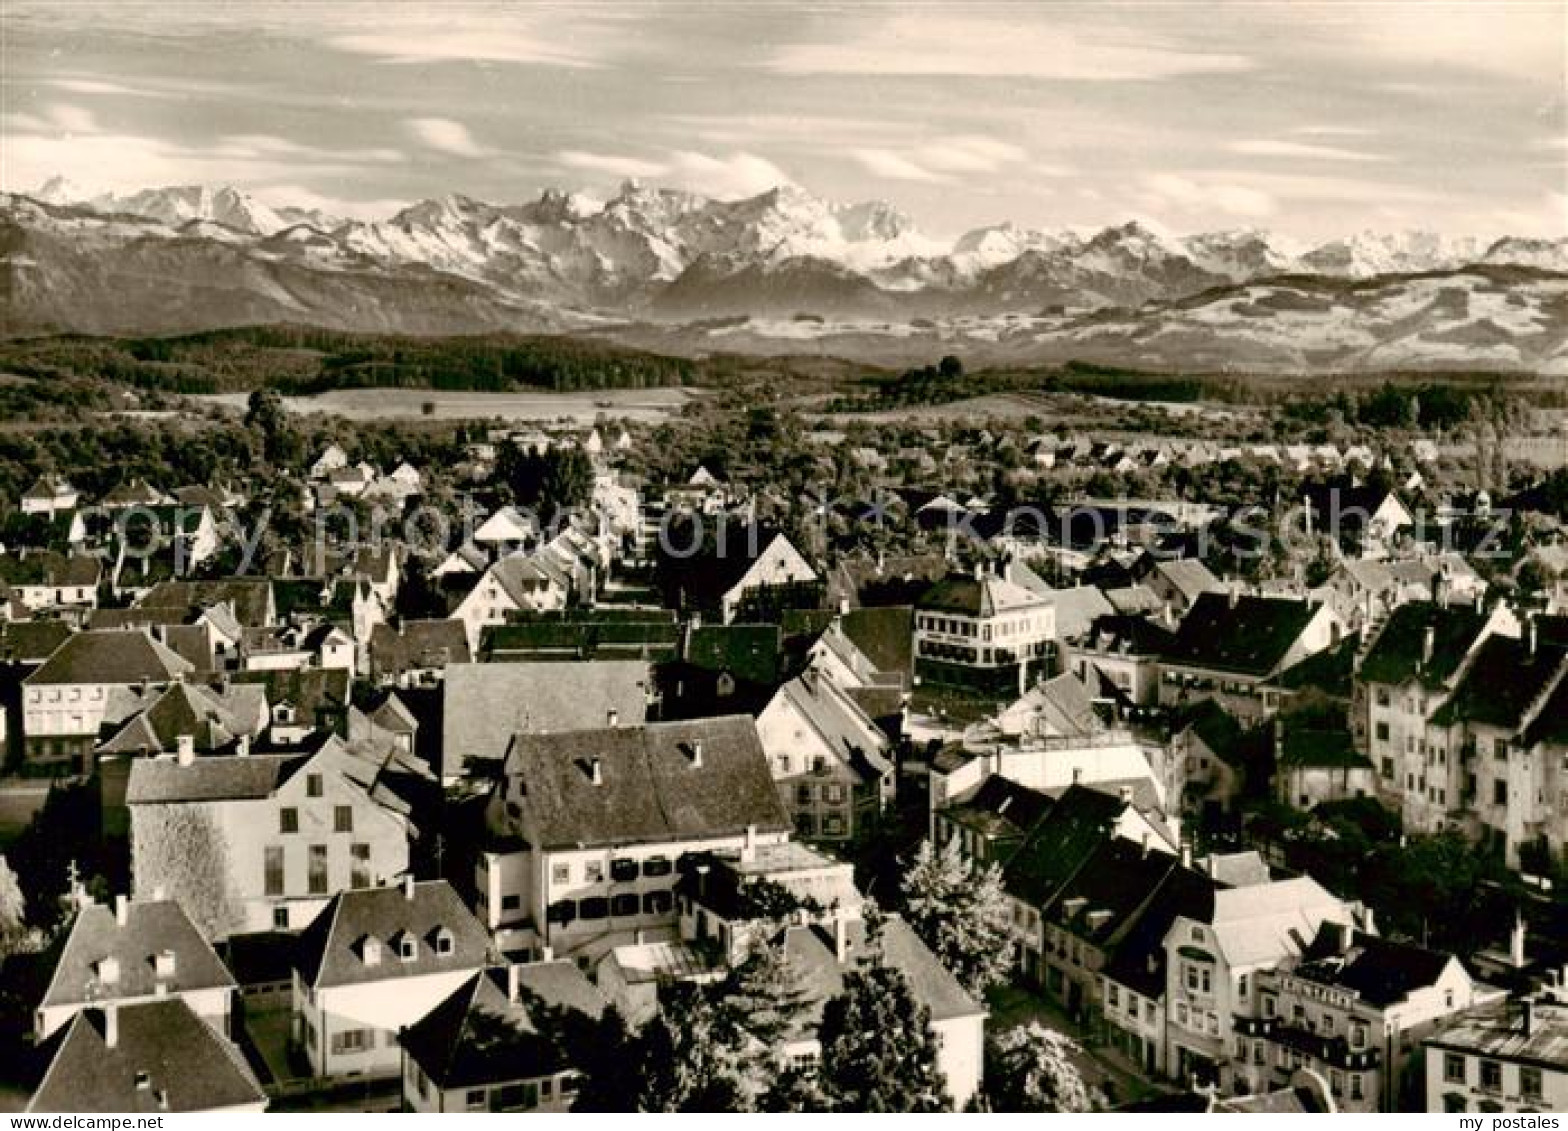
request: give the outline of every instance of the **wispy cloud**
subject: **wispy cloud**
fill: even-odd
[[[1105,27],[1079,26],[1052,18],[1029,23],[1004,14],[974,13],[931,7],[888,15],[885,19],[860,23],[831,40],[787,44],[776,51],[769,65],[778,72],[809,75],[1026,77],[1050,80],[1095,82],[1112,81],[1146,82],[1207,73],[1230,73],[1251,70],[1255,63],[1242,54],[1185,48],[1149,35]]]
[[[593,174],[625,178],[659,177],[665,175],[669,169],[667,164],[621,155],[605,154],[579,150],[565,150],[556,153],[553,158],[561,166],[567,169]]]
[[[464,124],[451,119],[436,117],[417,117],[409,120],[406,124],[411,135],[427,148],[443,153],[464,158],[484,158],[492,152],[477,142]]]
[[[1168,216],[1174,213],[1184,216],[1219,214],[1239,219],[1256,220],[1267,218],[1277,211],[1279,205],[1272,195],[1257,188],[1234,182],[1190,177],[1174,173],[1157,173],[1144,178],[1144,189],[1139,198],[1146,207],[1158,214]]]
[[[1025,161],[1029,155],[1027,150],[1016,144],[981,135],[960,135],[942,138],[913,148],[896,150],[885,147],[863,147],[854,151],[854,156],[869,172],[892,179],[944,184],[963,174],[991,173]]]
[[[1384,156],[1363,151],[1340,147],[1271,139],[1247,139],[1230,143],[1228,147],[1231,152],[1254,157],[1297,159],[1315,161],[1364,162],[1374,162],[1388,160]]]
[[[871,148],[856,151],[853,156],[869,172],[876,176],[893,180],[933,183],[944,183],[950,179],[944,174],[933,171],[904,156],[887,149]]]
[[[485,20],[472,18],[472,13],[457,13],[457,19],[438,10],[431,17],[392,18],[388,26],[349,32],[331,37],[327,43],[338,51],[369,56],[396,63],[500,63],[575,68],[597,67],[601,61],[600,53],[591,46],[586,24],[565,20],[551,21],[553,28],[530,26],[516,18]],[[559,34],[570,26],[574,30],[568,35]]]

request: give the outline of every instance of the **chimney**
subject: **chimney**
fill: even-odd
[[[835,911],[833,920],[835,955],[838,962],[842,964],[847,960],[850,948],[849,938],[848,940],[846,915],[841,907]]]
[[[1081,784],[1082,778],[1082,768],[1075,766],[1072,770],[1072,784],[1076,785]]]
[[[1521,1013],[1520,1015],[1522,1035],[1527,1038],[1533,1036],[1534,1011],[1534,1003],[1533,998],[1526,996],[1520,1000]]]
[[[415,894],[416,881],[411,871],[406,873],[403,878],[403,885],[405,900],[413,901]]]
[[[1184,841],[1181,846],[1180,853],[1180,858],[1181,864],[1184,869],[1191,870],[1193,865],[1192,850],[1191,844]]]
[[[236,741],[235,755],[238,757],[248,757],[250,753],[250,735],[240,735]]]
[[[607,711],[607,726],[612,729],[617,728],[619,720],[619,713],[617,709],[612,707]]]
[[[507,969],[507,991],[508,1001],[515,1005],[519,1001],[520,978],[520,965],[515,963],[509,963]]]
[[[1228,599],[1229,607],[1233,609],[1237,607],[1239,600],[1240,583],[1233,580],[1229,588]]]
[[[102,1004],[104,1019],[104,1043],[107,1048],[112,1049],[117,1048],[118,1033],[117,1002],[107,1001]]]
[[[749,863],[755,860],[756,852],[756,843],[757,825],[748,823],[745,830],[745,834],[740,858],[742,863]]]
[[[128,924],[129,902],[128,896],[123,894],[115,896],[115,918],[118,926],[124,927]]]
[[[702,768],[703,764],[703,740],[699,738],[692,741],[691,746],[691,759],[693,768]]]
[[[589,772],[591,784],[595,786],[601,786],[603,782],[602,765],[600,757],[595,756],[590,759],[589,766]]]
[[[1538,631],[1535,617],[1532,615],[1526,618],[1525,635],[1527,654],[1532,659],[1536,656],[1537,648]]]
[[[178,764],[182,766],[189,766],[193,764],[195,759],[194,736],[181,734],[177,738],[177,754]]]
[[[1124,784],[1119,787],[1118,793],[1120,801],[1124,804],[1131,804],[1133,797],[1133,786]]]
[[[1422,648],[1422,666],[1425,667],[1431,664],[1435,651],[1435,626],[1430,624],[1424,628]]]
[[[1517,969],[1524,967],[1526,960],[1526,926],[1521,913],[1516,913],[1516,919],[1510,935],[1509,952],[1510,964]]]

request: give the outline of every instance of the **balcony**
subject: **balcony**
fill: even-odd
[[[1345,1071],[1362,1072],[1376,1069],[1382,1061],[1380,1051],[1372,1047],[1353,1048],[1343,1036],[1325,1036],[1288,1022],[1278,1016],[1263,1018],[1235,1017],[1233,1023],[1238,1036],[1263,1039]]]

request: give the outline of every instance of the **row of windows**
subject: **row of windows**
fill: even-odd
[[[1503,1064],[1496,1060],[1480,1059],[1477,1086],[1483,1091],[1500,1094],[1504,1089]],[[1541,1068],[1522,1065],[1518,1067],[1520,1096],[1529,1100],[1540,1100],[1543,1094],[1543,1077]],[[1446,1083],[1468,1084],[1468,1068],[1470,1058],[1454,1053],[1444,1053],[1444,1079]]]
[[[632,858],[615,858],[610,861],[608,874],[612,882],[623,883],[636,881],[639,877],[656,878],[670,875],[674,869],[674,863],[664,856],[650,856],[640,861]],[[555,886],[569,885],[576,881],[576,871],[570,861],[555,861],[551,868],[551,883]],[[581,882],[588,884],[601,884],[605,882],[606,870],[604,860],[591,860],[583,862]]]
[[[674,904],[672,892],[666,890],[645,892],[640,896],[636,893],[624,893],[609,897],[591,897],[580,900],[565,899],[552,902],[547,909],[547,918],[549,922],[565,924],[578,920],[595,921],[613,917],[627,917],[641,915],[662,915],[671,912]]]
[[[282,896],[288,893],[286,858],[283,846],[267,846],[264,850],[263,872],[264,894],[268,896]],[[313,895],[329,895],[329,846],[324,844],[308,845],[306,892]],[[370,848],[368,843],[355,843],[350,846],[350,888],[371,887]]]
[[[29,692],[27,703],[34,705],[43,703],[80,702],[84,699],[83,687],[73,686],[66,689],[55,687],[48,690],[34,689]],[[104,699],[104,688],[100,686],[87,687],[85,698],[98,703]]]
[[[348,805],[336,805],[333,809],[333,831],[339,833],[352,833],[354,829],[353,808]],[[284,807],[279,809],[279,833],[284,834],[294,834],[300,831],[300,813],[297,807]]]
[[[801,811],[794,814],[794,822],[797,834],[805,838],[821,837],[842,837],[848,833],[848,824],[843,814],[830,812],[821,815],[820,820],[817,814],[809,811]]]

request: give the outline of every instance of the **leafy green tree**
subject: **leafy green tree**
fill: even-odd
[[[0,941],[11,938],[26,930],[26,902],[17,876],[4,857],[0,854]]]
[[[942,1112],[952,1108],[937,1061],[938,1046],[927,1006],[918,1000],[905,974],[886,963],[874,948],[869,961],[845,974],[842,993],[826,1003],[819,1029],[821,1056],[818,1083],[832,1110],[846,1112]]]
[[[1087,1112],[1093,1109],[1092,1095],[1072,1059],[1079,1046],[1063,1034],[1032,1021],[1027,1025],[1007,1030],[989,1041],[985,1070],[984,1095],[990,1110],[998,1112]]]
[[[754,946],[749,956],[732,971],[720,987],[718,1008],[721,1033],[735,1051],[749,1088],[759,1093],[767,1091],[784,1072],[784,1047],[803,1032],[813,1000],[801,973],[781,947],[763,940]]]
[[[292,429],[280,394],[274,389],[262,388],[254,391],[249,395],[244,422],[246,427],[260,435],[263,458],[275,466],[290,465],[298,461],[302,448],[298,437]]]
[[[927,840],[922,841],[903,878],[904,916],[912,929],[968,991],[977,997],[1005,978],[1013,957],[1009,907],[1003,888],[1000,868],[995,865],[983,866],[967,861],[955,838],[938,850]]]
[[[678,983],[661,994],[659,1011],[638,1036],[636,1052],[639,1068],[634,1109],[643,1112],[732,1112],[746,1109],[746,1093],[739,1074],[735,1051],[721,1040],[719,1014],[705,987]]]

